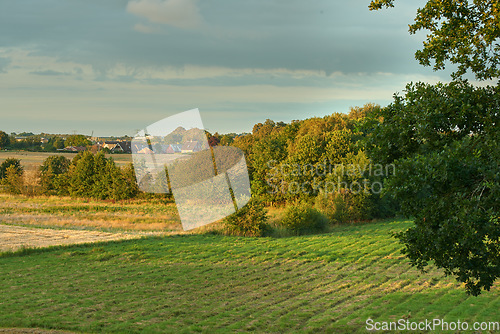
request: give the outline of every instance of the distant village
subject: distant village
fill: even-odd
[[[84,151],[90,151],[94,154],[101,151],[107,153],[120,154],[147,154],[151,153],[160,154],[193,153],[209,147],[203,147],[208,143],[209,146],[225,145],[230,145],[237,134],[230,134],[220,135],[216,133],[213,135],[207,132],[207,143],[197,137],[193,141],[193,137],[184,137],[180,136],[178,140],[171,140],[174,138],[169,138],[170,144],[152,137],[145,138],[141,141],[128,136],[120,137],[100,137],[88,136],[79,134],[65,135],[23,133],[19,134],[13,133],[10,136],[2,132],[8,138],[4,138],[4,144],[0,145],[0,149],[5,150],[37,151],[42,152],[72,152],[76,153]]]
[[[56,149],[56,151],[65,152],[79,152],[88,150],[94,153],[102,151],[109,153],[119,153],[132,154],[130,153],[147,154],[153,153],[160,154],[191,153],[200,151],[203,147],[201,141],[191,141],[181,144],[156,144],[152,146],[134,143],[134,144],[129,140],[124,140],[104,141],[94,140],[92,145],[86,146],[81,145],[79,146],[65,146],[64,148]],[[48,143],[47,139],[42,138],[40,143]]]

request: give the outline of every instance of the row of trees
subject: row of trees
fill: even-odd
[[[14,194],[41,195],[54,195],[101,199],[107,199],[120,200],[134,198],[140,193],[135,180],[135,175],[132,163],[122,168],[117,167],[112,158],[106,158],[103,153],[93,154],[86,151],[79,153],[71,160],[61,156],[52,156],[47,158],[37,171],[32,171],[29,175],[22,168],[18,159],[9,158],[0,165],[0,178],[7,191]]]
[[[13,134],[10,135],[0,130],[0,150],[21,150],[34,151],[55,152],[59,149],[62,149],[69,146],[82,146],[86,147],[92,144],[86,136],[82,135],[70,135],[63,138],[63,137],[56,135],[35,135],[31,133],[24,133],[19,135]]]
[[[232,145],[241,148],[246,154],[252,180],[252,193],[270,205],[285,204],[299,200],[315,205],[333,221],[340,222],[351,220],[364,220],[376,217],[383,217],[393,214],[397,205],[381,195],[385,178],[394,172],[394,166],[374,165],[365,152],[364,141],[370,130],[367,124],[372,120],[366,117],[380,110],[380,105],[368,104],[363,107],[351,108],[349,115],[336,113],[322,118],[317,117],[289,123],[277,122],[270,120],[255,125],[251,134],[236,137]]]

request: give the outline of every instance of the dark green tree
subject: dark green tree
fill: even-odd
[[[56,149],[63,149],[65,147],[64,144],[64,140],[62,138],[58,137],[57,136],[54,140],[53,138],[53,147]]]
[[[0,149],[5,149],[10,143],[10,139],[7,133],[0,131]]]
[[[71,135],[67,137],[64,143],[65,146],[87,146],[91,145],[90,139],[89,141],[86,136],[82,135]]]
[[[397,171],[389,180],[385,189],[398,200],[405,215],[414,218],[415,226],[397,236],[404,245],[403,251],[415,266],[422,269],[431,261],[465,284],[468,292],[477,296],[483,288],[488,291],[500,274],[500,227],[498,218],[500,214],[500,158],[498,144],[500,139],[499,122],[500,86],[482,88],[474,87],[463,80],[447,84],[430,85],[421,83],[407,85],[405,96],[396,96],[393,103],[379,112],[384,121],[371,134],[368,141],[370,154],[375,161],[383,164],[394,163]]]
[[[477,295],[484,289],[488,291],[500,274],[499,182],[500,158],[498,154],[500,95],[499,86],[478,88],[461,79],[469,70],[478,80],[493,79],[500,77],[500,2],[491,0],[458,1],[454,0],[434,1],[428,0],[423,8],[418,9],[415,20],[409,30],[412,34],[422,29],[429,31],[422,50],[417,51],[415,56],[422,65],[430,66],[433,61],[435,70],[445,69],[445,63],[450,62],[459,68],[451,75],[455,81],[447,85],[408,84],[405,97],[395,96],[393,103],[379,112],[382,122],[370,133],[368,141],[370,154],[376,162],[387,163],[395,162],[397,170],[388,182],[387,190],[400,201],[403,213],[415,218],[415,226],[397,236],[404,245],[403,251],[415,266],[422,269],[431,261],[465,284],[468,293]],[[372,0],[369,6],[371,10],[393,6],[394,0]]]
[[[64,179],[67,177],[66,173],[68,172],[71,161],[63,156],[49,156],[43,163],[40,167],[40,180],[42,192],[47,195],[66,194],[66,183]]]
[[[68,173],[69,185],[69,194],[74,197],[92,197],[92,192],[95,181],[95,176],[94,157],[90,151],[86,151],[82,153],[77,155],[73,160]]]
[[[13,167],[16,174],[21,175],[23,174],[23,168],[19,159],[13,158],[7,158],[7,159],[3,161],[0,165],[0,180],[6,177],[6,172],[8,168],[12,166]]]

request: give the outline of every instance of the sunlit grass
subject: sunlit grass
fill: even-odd
[[[272,333],[293,332],[320,333],[365,332],[365,322],[369,317],[378,321],[396,321],[402,317],[419,321],[436,317],[451,321],[498,321],[500,313],[499,285],[477,298],[467,296],[460,284],[433,268],[425,275],[412,268],[399,252],[401,246],[390,235],[412,225],[406,221],[386,221],[335,227],[329,234],[282,238],[249,238],[194,234],[147,238],[139,240],[25,251],[0,257],[0,296],[0,327],[41,327],[90,332],[144,332],[173,333],[250,331]]]
[[[176,207],[172,201],[163,199],[138,199],[114,202],[64,197],[29,197],[0,194],[0,221],[4,224],[37,227],[88,229],[94,229],[106,231],[121,230],[127,230],[178,231],[182,230]]]

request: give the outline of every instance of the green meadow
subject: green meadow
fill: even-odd
[[[499,321],[500,303],[499,285],[477,297],[468,296],[461,285],[435,268],[426,273],[421,273],[410,265],[400,252],[400,246],[391,234],[413,225],[410,221],[393,220],[334,227],[328,234],[277,238],[249,238],[224,236],[211,233],[164,236],[106,243],[22,250],[14,253],[1,253],[0,258],[0,327],[32,327],[90,333],[189,333],[260,332],[341,333],[366,332],[366,320],[383,321],[420,321],[437,318],[447,321]]]

